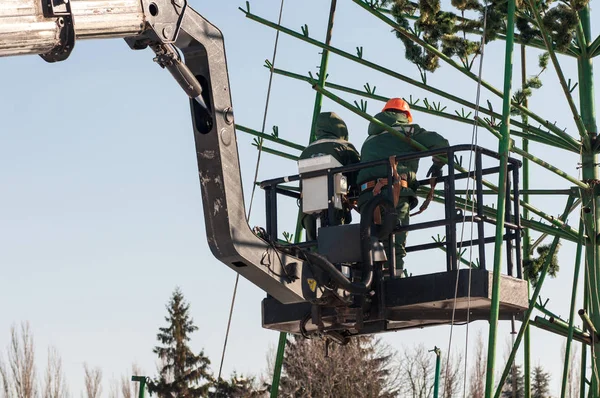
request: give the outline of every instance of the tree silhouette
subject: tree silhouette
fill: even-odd
[[[189,345],[190,335],[198,329],[189,314],[190,305],[186,302],[180,289],[176,287],[167,306],[168,316],[164,317],[169,326],[160,328],[156,339],[163,345],[155,347],[153,351],[161,361],[160,374],[148,384],[149,393],[156,393],[161,398],[193,398],[206,396],[212,381],[212,377],[209,372],[210,361],[202,351],[197,355],[193,353]]]

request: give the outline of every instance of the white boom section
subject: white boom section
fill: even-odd
[[[61,17],[46,18],[43,13],[40,0],[0,0],[0,57],[5,56],[37,54],[44,54],[53,49],[60,41]],[[70,0],[76,35],[76,39],[103,38],[121,38],[139,35],[144,29],[145,23],[141,0]]]

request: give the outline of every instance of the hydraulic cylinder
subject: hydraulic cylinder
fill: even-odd
[[[44,9],[43,0],[0,0],[0,56],[9,56],[47,53],[60,44],[62,31],[66,19],[58,13],[50,15],[49,9]],[[119,38],[135,36],[142,32],[145,26],[144,12],[141,0],[60,0],[60,10],[69,10],[72,17],[76,39],[105,38]],[[55,0],[49,0],[53,4],[59,3]]]

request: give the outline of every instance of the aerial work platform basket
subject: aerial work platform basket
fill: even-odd
[[[320,332],[336,332],[344,336],[367,334],[454,323],[456,324],[489,319],[493,284],[493,273],[486,268],[486,245],[495,242],[495,236],[486,236],[484,224],[496,224],[495,211],[483,205],[484,176],[499,173],[499,167],[484,167],[483,158],[499,159],[498,153],[476,146],[460,145],[442,149],[395,157],[398,162],[437,156],[446,157],[449,172],[436,182],[443,184],[443,191],[436,192],[437,201],[443,202],[444,214],[442,218],[395,228],[388,239],[393,243],[393,234],[405,231],[411,231],[440,227],[445,227],[446,239],[406,247],[408,253],[440,248],[446,252],[446,268],[443,272],[405,277],[395,274],[395,266],[385,268],[384,261],[375,261],[370,294],[345,305],[341,301],[288,303],[284,305],[272,297],[265,298],[262,304],[263,326],[269,329],[304,335]],[[528,282],[522,279],[521,224],[519,212],[519,175],[520,161],[509,157],[506,189],[507,201],[503,239],[506,250],[506,274],[500,275],[500,319],[519,318],[528,307]],[[331,200],[316,241],[289,244],[289,248],[320,253],[340,270],[343,266],[350,270],[349,280],[361,279],[361,247],[360,224],[333,226],[334,205]],[[277,200],[279,194],[300,199],[300,193],[281,186],[285,183],[326,175],[328,182],[328,197],[333,198],[335,176],[382,164],[389,164],[388,158],[379,161],[322,170],[265,181],[260,185],[266,191],[267,235],[277,237]],[[459,249],[476,246],[478,262],[459,270]],[[457,224],[473,221],[477,235],[466,241],[457,241]],[[459,152],[472,152],[474,166],[472,170],[465,170],[455,164]],[[470,195],[457,197],[455,187],[458,180],[472,179]],[[394,244],[390,244],[386,253],[391,265],[395,262],[393,250]],[[429,185],[428,181],[420,181],[420,185]],[[352,294],[342,295],[347,299]]]

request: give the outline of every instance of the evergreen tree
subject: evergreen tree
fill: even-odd
[[[379,340],[372,337],[360,337],[354,338],[345,346],[330,344],[328,356],[325,356],[325,342],[321,340],[292,337],[288,339],[284,360],[282,377],[280,383],[280,396],[287,397],[325,397],[332,398],[363,397],[396,397],[398,392],[398,371],[392,366],[393,356],[391,350]]]
[[[538,365],[533,369],[532,374],[532,391],[531,398],[550,398],[549,385],[551,377],[549,373],[545,371],[542,366]]]
[[[509,374],[504,385],[502,392],[502,398],[524,398],[524,379],[522,370],[521,365],[516,365],[513,369]]]
[[[179,288],[176,288],[167,306],[168,316],[164,317],[169,326],[158,329],[157,339],[162,345],[154,348],[153,352],[157,354],[162,363],[159,376],[152,380],[148,386],[150,393],[157,393],[159,398],[194,398],[207,396],[212,380],[209,370],[210,362],[202,350],[198,355],[193,353],[189,346],[190,336],[197,328],[189,314],[190,307]]]
[[[250,376],[250,378],[239,375],[235,372],[235,370],[229,381],[220,379],[214,383],[214,388],[212,388],[208,395],[209,398],[259,398],[268,396],[267,393],[267,389],[260,390],[255,387],[255,378]]]

